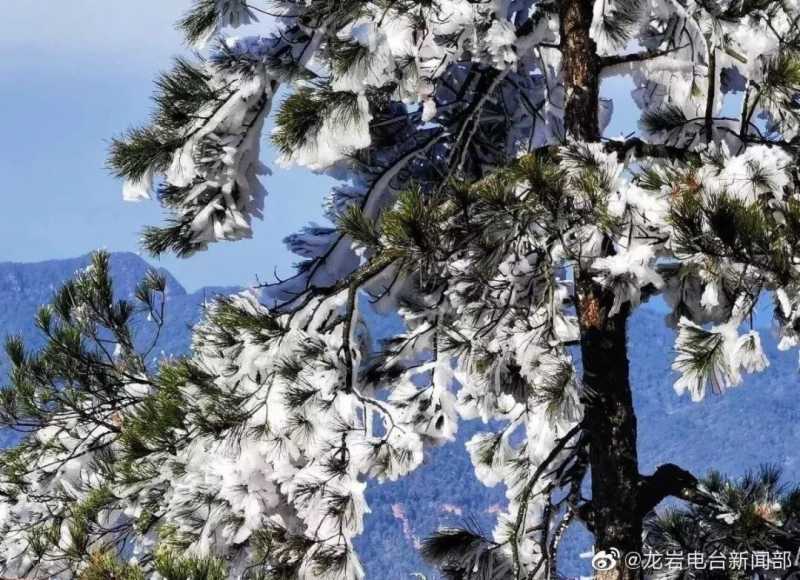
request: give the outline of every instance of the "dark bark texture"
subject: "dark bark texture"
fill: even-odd
[[[578,274],[577,283],[584,381],[587,388],[585,426],[589,436],[592,491],[592,523],[597,551],[615,548],[623,555],[629,552],[641,552],[642,518],[639,508],[639,476],[636,443],[636,419],[633,408],[627,354],[627,308],[614,315],[609,315],[614,296],[594,282],[590,274]],[[566,91],[565,126],[568,138],[590,142],[600,142],[598,113],[600,60],[589,32],[592,20],[593,0],[563,0],[560,7],[561,29],[561,43]],[[596,578],[620,580],[640,579],[639,571],[627,569],[621,561],[614,570],[596,573]]]
[[[629,369],[627,355],[627,309],[613,316],[608,314],[612,298],[598,289],[592,281],[581,281],[581,346],[585,385],[588,390],[586,401],[585,427],[589,435],[592,499],[591,517],[597,551],[615,548],[623,555],[629,552],[641,553],[642,519],[639,496],[639,475],[636,442],[637,426],[629,383]],[[627,570],[621,562],[616,569],[597,574],[598,579],[639,579],[638,570]]]
[[[577,140],[595,142],[600,140],[599,120],[598,116],[599,106],[599,77],[600,63],[595,44],[589,34],[593,13],[593,2],[589,0],[562,0],[560,11],[560,27],[564,80],[566,91],[565,116],[565,128],[568,135]]]

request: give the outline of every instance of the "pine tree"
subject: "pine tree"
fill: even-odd
[[[637,427],[628,375],[627,320],[639,303],[661,293],[674,311],[667,322],[676,326],[676,390],[697,399],[734,386],[769,365],[750,319],[761,294],[772,296],[782,349],[800,342],[800,199],[796,166],[800,125],[800,4],[795,0],[542,0],[475,2],[464,0],[197,0],[179,25],[202,57],[180,61],[158,80],[152,121],[114,140],[109,164],[124,181],[128,200],[155,195],[168,213],[165,225],[147,229],[142,243],[150,252],[188,256],[212,243],[248,237],[265,204],[258,142],[277,96],[284,90],[271,136],[284,161],[344,178],[325,203],[333,227],[309,227],[286,241],[304,259],[295,276],[214,302],[194,331],[192,355],[156,364],[134,347],[137,328],[163,321],[164,283],[155,273],[144,280],[133,302],[115,298],[104,253],[58,294],[37,320],[48,344],[35,354],[14,338],[7,349],[14,366],[11,385],[2,391],[3,422],[29,433],[21,445],[0,455],[0,571],[19,576],[310,579],[362,579],[364,575],[352,539],[362,532],[369,481],[400,478],[420,465],[426,449],[453,439],[460,419],[481,419],[488,427],[466,445],[482,483],[506,485],[508,504],[490,538],[471,530],[443,530],[424,544],[423,553],[450,579],[556,578],[558,545],[567,526],[579,519],[593,532],[597,550],[642,551],[645,519],[662,500],[674,495],[715,514],[724,508],[724,491],[671,464],[641,475],[636,452]],[[599,97],[602,78],[630,75],[640,113],[637,137],[603,139],[613,106]],[[369,309],[397,320],[404,328],[375,348]],[[230,28],[263,21],[266,36],[227,37]],[[597,576],[633,580],[641,573],[622,564]],[[730,100],[741,99],[738,116],[722,114]]]
[[[646,549],[663,555],[672,552],[703,554],[704,558],[695,566],[689,566],[681,572],[661,573],[664,578],[693,577],[701,580],[758,578],[769,579],[790,578],[797,574],[799,564],[796,559],[800,542],[800,488],[790,488],[781,483],[781,470],[774,466],[764,465],[756,472],[748,472],[740,480],[732,480],[714,471],[700,483],[709,493],[710,501],[680,509],[672,508],[660,514],[652,514],[645,522]],[[708,566],[715,558],[739,559],[739,563],[721,570],[719,566]],[[758,554],[769,554],[768,558],[751,557]]]

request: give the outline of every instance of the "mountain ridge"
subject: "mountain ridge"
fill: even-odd
[[[35,349],[42,346],[43,338],[34,325],[34,318],[39,308],[49,303],[60,286],[90,264],[91,253],[74,258],[50,260],[35,262],[0,262],[0,305],[7,305],[0,308],[0,339],[12,335],[20,335],[28,346]],[[137,254],[130,252],[113,252],[111,256],[110,267],[115,290],[118,298],[132,299],[137,284],[149,270],[156,270],[164,276],[166,281],[166,301],[165,322],[158,344],[158,356],[180,355],[188,351],[191,338],[190,327],[200,319],[203,304],[214,295],[227,294],[242,290],[237,287],[204,287],[194,292],[188,292],[168,270],[153,266]],[[0,358],[0,383],[4,382],[9,370],[8,361],[4,354]]]

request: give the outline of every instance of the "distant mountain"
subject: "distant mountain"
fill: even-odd
[[[800,481],[800,409],[796,352],[779,353],[769,330],[762,332],[771,367],[759,375],[747,376],[743,385],[720,396],[710,396],[700,404],[677,396],[671,387],[675,377],[671,369],[674,332],[666,327],[657,307],[646,306],[635,313],[630,327],[630,358],[639,428],[639,453],[643,471],[649,473],[662,463],[673,462],[701,475],[714,468],[735,476],[766,462],[782,465],[788,480]],[[429,572],[414,549],[420,540],[441,525],[470,523],[491,534],[496,513],[505,503],[503,487],[487,489],[476,480],[463,443],[484,426],[471,422],[462,424],[456,441],[432,450],[423,466],[401,481],[370,485],[367,498],[372,512],[366,519],[364,534],[356,540],[370,580],[391,580],[409,578],[412,572]],[[32,322],[37,307],[48,302],[59,285],[88,264],[88,257],[31,264],[0,263],[0,335],[21,334],[30,345],[42,344]],[[168,272],[162,271],[168,279],[168,304],[166,324],[159,346],[160,353],[176,355],[186,353],[190,342],[190,327],[200,318],[203,301],[214,294],[235,292],[237,288],[208,288],[189,294]],[[118,294],[128,296],[150,265],[133,253],[112,254],[112,271]],[[566,575],[589,574],[588,561],[577,556],[589,548],[589,535],[575,527],[562,545],[562,569]],[[4,377],[8,367],[5,360],[0,360],[0,377]]]
[[[43,337],[34,324],[34,317],[41,306],[50,303],[55,292],[78,271],[87,267],[91,259],[88,255],[79,258],[30,263],[0,262],[0,343],[9,335],[20,335],[29,347],[36,348],[43,346]],[[166,290],[167,304],[165,312],[165,321],[154,356],[180,355],[188,351],[191,338],[190,328],[200,318],[203,302],[217,294],[228,294],[238,290],[234,287],[209,287],[189,294],[170,273],[163,269],[157,269],[165,276],[167,283]],[[111,269],[117,298],[132,298],[137,284],[152,266],[135,253],[113,253],[111,259]],[[0,385],[6,381],[9,365],[4,352],[0,352]],[[0,429],[0,446],[7,440]]]

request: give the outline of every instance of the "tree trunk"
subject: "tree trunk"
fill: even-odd
[[[589,280],[580,280],[579,285],[582,360],[584,371],[584,381],[587,388],[585,423],[589,437],[592,492],[592,507],[591,516],[597,552],[617,549],[622,557],[631,552],[642,553],[642,517],[639,508],[639,474],[636,441],[637,428],[629,380],[626,338],[627,309],[613,316],[607,315],[614,299]],[[627,570],[622,560],[613,571],[596,572],[596,578],[606,580],[629,580],[639,578],[639,570]]]
[[[596,572],[596,578],[607,580],[630,580],[640,578],[639,570],[629,570],[624,563],[624,554],[631,552],[641,553],[642,520],[637,508],[639,476],[636,443],[636,423],[629,381],[626,326],[629,312],[627,308],[610,317],[613,295],[596,284],[589,273],[578,274],[577,284],[584,382],[587,388],[585,425],[589,436],[592,491],[592,519],[596,551],[618,549],[622,559],[613,570]],[[590,142],[600,141],[598,113],[599,107],[599,59],[594,42],[589,35],[593,10],[593,0],[562,0],[560,8],[562,49],[566,93],[565,112],[565,128],[569,138]]]
[[[591,38],[589,33],[593,14],[593,0],[564,0],[561,4],[560,21],[564,80],[566,92],[565,113],[565,129],[568,136],[581,141],[595,142],[600,140],[599,119],[599,60],[595,43]]]

